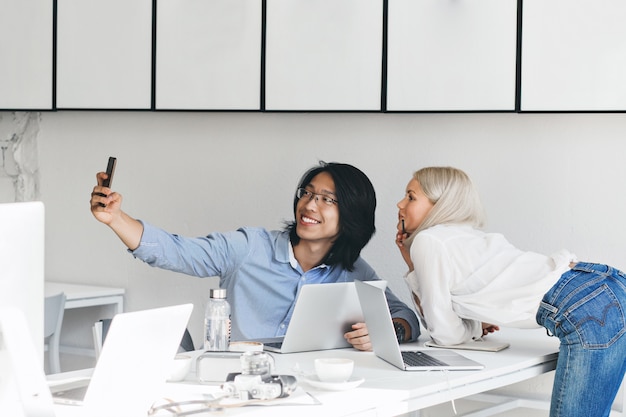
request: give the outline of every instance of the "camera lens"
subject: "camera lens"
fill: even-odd
[[[257,375],[270,376],[272,371],[272,358],[265,352],[254,351],[250,352],[244,352],[241,356],[242,375]]]

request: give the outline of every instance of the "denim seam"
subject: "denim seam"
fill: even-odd
[[[564,274],[558,282],[554,291],[551,295],[551,300],[559,299],[558,298],[563,290],[569,283],[580,275],[586,271],[578,271],[574,272],[574,270],[570,270]],[[566,279],[562,279],[566,277]]]
[[[567,305],[570,299],[578,295],[580,291],[584,290],[590,286],[595,285],[599,282],[603,281],[606,278],[601,276],[596,276],[594,279],[587,281],[582,285],[578,286],[575,291],[571,291],[564,299],[560,300],[559,305]],[[555,297],[552,297],[553,300],[557,300],[556,294]]]
[[[558,416],[561,414],[562,405],[563,401],[562,402],[563,395],[567,388],[565,384],[561,384],[557,399],[555,397],[556,402],[555,407],[555,415]],[[565,372],[564,370],[565,375],[563,375],[563,380],[566,381],[568,380],[568,376],[570,372],[570,360],[569,362],[570,354],[563,355],[568,359],[565,365]],[[569,346],[562,344],[562,349],[568,349],[569,351]]]

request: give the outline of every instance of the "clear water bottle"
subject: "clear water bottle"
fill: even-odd
[[[226,299],[226,289],[211,289],[209,299],[206,307],[204,327],[205,331],[204,336],[204,349],[207,351],[229,351],[230,329],[230,306]]]

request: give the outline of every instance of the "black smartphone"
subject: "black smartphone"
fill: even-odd
[[[110,188],[112,183],[113,176],[115,171],[116,163],[116,158],[114,157],[109,157],[106,171],[107,177],[108,178],[104,180],[102,185],[105,187]]]
[[[102,186],[110,188],[112,183],[113,176],[115,171],[116,163],[116,158],[114,157],[109,157],[109,158],[106,171],[107,177],[104,181],[103,180]],[[97,203],[102,207],[106,207],[106,205],[102,203]],[[101,197],[106,197],[106,195],[100,193]]]

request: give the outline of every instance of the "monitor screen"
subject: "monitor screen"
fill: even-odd
[[[38,358],[43,370],[43,348],[44,344],[43,335],[44,311],[44,242],[45,238],[44,223],[44,206],[42,202],[0,203],[0,308],[16,308],[23,312]]]

